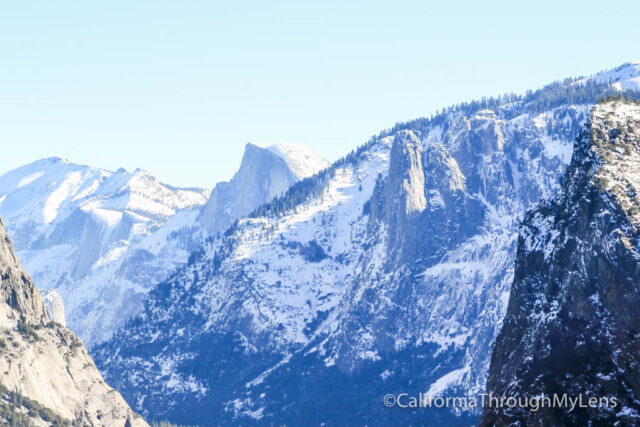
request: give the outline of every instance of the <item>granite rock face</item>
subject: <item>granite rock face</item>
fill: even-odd
[[[331,164],[303,147],[285,144],[263,147],[259,145],[247,143],[240,167],[230,181],[218,183],[214,188],[200,215],[200,220],[209,234],[224,232],[235,220],[250,213],[259,206],[284,193],[293,184],[301,179],[310,176]]]
[[[14,252],[11,240],[7,234],[1,221],[0,222],[0,302],[1,320],[18,322],[19,320],[34,325],[45,325],[48,321],[44,304],[33,282],[23,269]]]
[[[8,393],[25,397],[48,411],[51,415],[50,419],[63,420],[89,426],[124,426],[127,422],[132,426],[147,426],[146,422],[138,415],[133,412],[118,392],[105,383],[84,346],[75,334],[60,324],[51,322],[47,316],[43,300],[31,279],[17,260],[11,241],[0,222],[0,381],[3,397]],[[30,421],[42,425],[42,412],[28,412],[20,417],[28,417]]]
[[[584,129],[577,138],[571,163],[567,171],[561,191],[551,200],[545,201],[526,215],[519,239],[514,281],[505,319],[493,353],[487,388],[494,396],[530,398],[540,395],[582,397],[584,405],[591,397],[604,405],[585,408],[544,408],[534,411],[520,408],[486,407],[482,419],[482,425],[634,425],[640,423],[640,200],[640,105],[619,101],[596,104]]]
[[[44,301],[47,315],[51,321],[58,323],[63,326],[67,326],[66,323],[66,318],[64,306],[64,303],[60,295],[54,290],[45,289],[40,291]]]

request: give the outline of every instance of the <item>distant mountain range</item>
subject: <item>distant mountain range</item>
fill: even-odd
[[[130,173],[122,169],[115,172],[74,164],[59,158],[44,159],[0,175],[0,213],[14,242],[19,257],[40,288],[48,294],[54,291],[64,302],[68,324],[90,346],[110,337],[113,331],[139,311],[149,290],[187,260],[190,253],[197,248],[205,237],[225,229],[236,219],[285,191],[291,184],[327,166],[327,162],[304,148],[289,144],[267,147],[248,144],[239,170],[230,182],[217,184],[209,198],[209,190],[176,188],[161,183],[142,169]]]
[[[434,116],[395,125],[331,165],[307,150],[293,145],[266,147],[248,144],[239,170],[229,182],[217,184],[212,191],[169,187],[140,170],[110,172],[47,158],[0,176],[0,212],[27,271],[46,293],[48,317],[61,319],[61,298],[70,328],[82,336],[104,377],[145,418],[194,425],[398,425],[421,424],[452,425],[525,423],[583,423],[589,420],[636,422],[636,325],[632,307],[637,294],[636,190],[637,106],[620,100],[598,103],[612,96],[640,97],[640,61],[592,76],[565,80],[521,96],[512,94],[456,105]],[[612,413],[577,413],[574,417],[545,412],[533,417],[525,413],[476,408],[471,410],[385,407],[384,395],[474,396],[489,390],[498,394],[552,392],[559,385],[617,396],[625,404]],[[568,368],[575,359],[578,373]],[[599,381],[603,389],[588,388]]]

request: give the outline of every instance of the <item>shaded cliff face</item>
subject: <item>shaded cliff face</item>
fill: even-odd
[[[0,420],[6,420],[7,412],[16,411],[20,413],[17,417],[39,425],[49,425],[46,421],[92,426],[124,426],[127,421],[133,426],[147,426],[139,415],[133,413],[120,394],[105,383],[84,346],[75,334],[61,325],[49,321],[42,298],[31,280],[18,261],[9,238],[0,221],[0,394],[4,399],[0,404],[1,409]],[[11,405],[12,399],[17,399],[18,404]],[[31,410],[23,412],[29,406]]]
[[[586,425],[590,422],[611,425],[618,421],[630,426],[640,422],[640,251],[640,105],[609,101],[593,108],[590,121],[579,135],[561,192],[551,201],[543,202],[526,216],[519,239],[515,275],[507,312],[492,358],[487,389],[495,396],[527,396],[563,394],[574,397],[582,395],[585,404],[589,397],[616,399],[616,407],[541,409],[535,412],[516,408],[485,408],[482,425],[503,425],[519,422],[529,425]]]

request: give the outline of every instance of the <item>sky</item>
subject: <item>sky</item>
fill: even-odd
[[[431,114],[444,107],[464,101],[510,92],[522,93],[558,79],[591,74],[640,58],[640,1],[542,1],[530,2],[496,1],[321,1],[117,1],[0,1],[0,174],[43,157],[56,156],[110,170],[144,168],[167,183],[179,186],[211,187],[221,180],[229,180],[239,165],[246,142],[265,144],[292,142],[307,146],[329,160],[335,160],[396,123]]]

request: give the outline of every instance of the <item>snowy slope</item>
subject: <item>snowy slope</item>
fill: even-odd
[[[287,194],[231,227],[220,240],[209,240],[184,268],[152,292],[141,315],[96,351],[97,362],[108,378],[117,381],[127,399],[146,414],[184,423],[252,422],[299,423],[409,423],[425,419],[446,424],[476,422],[478,413],[460,414],[385,410],[380,399],[388,392],[433,392],[458,395],[483,392],[489,366],[490,349],[500,329],[512,280],[519,224],[527,208],[558,190],[560,177],[570,160],[573,142],[593,103],[605,95],[619,91],[609,83],[591,79],[556,83],[525,97],[509,97],[461,105],[433,118],[415,120],[385,132],[318,175],[291,187]],[[634,80],[638,75],[632,63],[610,73],[620,85]]]
[[[304,178],[308,177],[329,166],[328,162],[306,148],[293,144],[281,144],[270,146],[262,146],[257,144],[247,143],[240,168],[230,181],[218,183],[214,188],[208,201],[203,210],[199,220],[204,226],[209,234],[216,234],[224,231],[238,218],[248,214],[257,207],[284,193],[292,184]]]
[[[288,143],[282,143],[264,147],[284,159],[293,173],[299,180],[313,175],[319,171],[330,166],[328,161],[320,157],[310,149],[296,144]]]
[[[27,269],[41,288],[54,290],[61,296],[65,306],[68,324],[89,344],[109,336],[112,330],[134,314],[139,308],[143,298],[155,278],[173,269],[188,257],[188,251],[180,247],[180,241],[172,246],[173,257],[158,258],[159,253],[147,247],[146,240],[163,227],[170,218],[185,216],[205,203],[208,191],[195,189],[179,189],[164,185],[146,172],[139,169],[131,173],[121,169],[114,172],[73,164],[58,158],[47,158],[11,171],[0,177],[0,213],[5,219],[8,231],[14,240],[17,251]],[[136,267],[145,262],[149,264],[148,269],[142,271]]]
[[[620,91],[629,90],[640,90],[640,61],[634,61],[632,62],[626,63],[614,69],[599,73],[592,78],[599,83],[611,83],[613,87]]]
[[[24,265],[42,289],[55,290],[64,302],[68,324],[90,346],[109,337],[114,330],[138,312],[149,289],[187,261],[188,256],[208,234],[208,191],[199,189],[181,189],[162,184],[145,171],[139,170],[130,173],[122,169],[114,172],[73,164],[57,157],[37,161],[0,176],[0,209]],[[283,192],[300,177],[307,176],[326,166],[326,162],[304,148],[289,144],[282,154],[274,154],[275,148],[255,148],[249,144],[240,169],[232,181],[233,191],[225,201],[214,196],[218,208],[224,212],[229,223]],[[258,191],[265,174],[276,177],[267,192]]]
[[[127,378],[118,378],[119,386],[132,383],[142,386],[152,380],[159,385],[156,396],[134,397],[138,402],[156,402],[170,410],[196,414],[188,402],[197,402],[200,397],[219,395],[220,386],[205,383],[195,372],[180,372],[176,368],[194,357],[196,365],[201,364],[188,348],[197,352],[198,342],[216,352],[215,360],[234,358],[225,340],[238,340],[238,345],[251,355],[259,358],[266,357],[267,361],[248,368],[254,374],[242,379],[259,382],[260,375],[287,356],[286,349],[308,345],[310,340],[308,324],[317,318],[318,312],[330,312],[340,300],[346,283],[360,254],[360,246],[366,234],[366,218],[362,216],[362,209],[373,189],[379,172],[384,172],[388,160],[390,139],[365,154],[366,160],[360,168],[344,167],[325,172],[327,185],[319,196],[300,209],[276,219],[258,218],[243,220],[238,231],[242,244],[227,254],[234,244],[227,240],[209,240],[188,266],[159,287],[152,297],[162,294],[163,310],[147,312],[133,322],[142,326],[160,321],[165,328],[155,333],[144,355],[152,358],[151,372],[144,370]],[[218,368],[213,360],[210,372],[235,379],[228,383],[236,385],[238,377],[236,369]],[[181,354],[166,354],[160,351],[169,341],[182,348]],[[194,290],[201,287],[196,296],[187,295],[177,288],[184,284]],[[148,336],[136,334],[128,338],[135,342],[140,338],[147,342]],[[220,267],[215,260],[220,257],[226,258]],[[226,325],[222,337],[218,333],[221,325]],[[256,339],[269,347],[256,346]],[[202,413],[203,418],[210,419],[209,415]],[[225,334],[230,329],[233,337]]]

